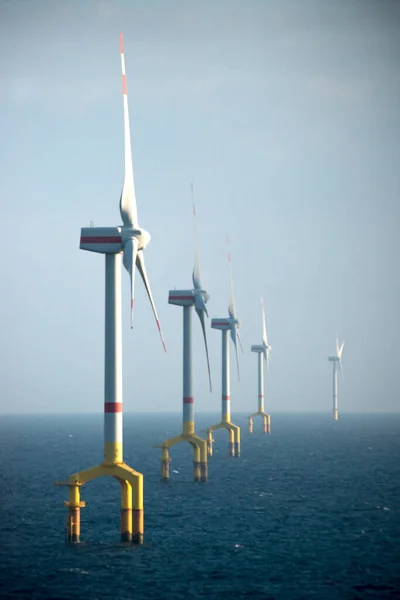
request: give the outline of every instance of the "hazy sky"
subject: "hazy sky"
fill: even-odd
[[[141,278],[136,279],[136,328],[130,331],[128,274],[123,272],[124,403],[127,411],[182,411],[182,309],[167,304],[169,288],[190,288],[195,251],[189,181],[195,181],[202,279],[210,295],[209,316],[227,316],[229,288],[225,235],[230,237],[237,310],[245,352],[240,358],[242,377],[239,385],[232,362],[232,411],[252,412],[257,403],[257,360],[249,346],[261,342],[260,293],[265,298],[272,371],[266,381],[266,406],[270,411],[331,410],[331,365],[326,358],[334,352],[336,333],[346,340],[343,356],[344,381],[339,381],[339,410],[398,410],[398,372],[400,363],[399,286],[400,227],[400,2],[389,0],[272,0],[130,1],[0,0],[0,144],[1,260],[0,413],[103,411],[104,293],[104,257],[79,250],[80,227],[92,220],[99,226],[121,225],[118,205],[123,177],[123,115],[118,32],[124,34],[135,177],[140,223],[153,235],[144,256],[169,352],[164,355]],[[194,314],[195,410],[220,410],[221,333],[207,328],[214,390],[210,395],[200,327]]]

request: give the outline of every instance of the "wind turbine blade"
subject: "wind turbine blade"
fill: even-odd
[[[208,313],[205,300],[203,294],[204,293],[198,293],[195,292],[194,296],[195,304],[195,309],[198,310],[203,311],[206,315],[208,318]]]
[[[339,345],[338,337],[336,337],[336,350],[338,359],[341,360],[341,358],[345,342],[343,341],[341,345]]]
[[[262,340],[264,345],[268,345],[267,335],[266,324],[265,311],[264,306],[263,299],[261,296],[262,319],[262,323],[263,333]]]
[[[270,373],[270,352],[271,351],[267,350],[266,358],[267,366],[267,371],[269,375]]]
[[[242,343],[240,334],[238,330],[237,331],[237,338],[239,342],[240,347],[242,352],[243,355],[244,353],[244,351]]]
[[[237,338],[236,337],[236,331],[237,331],[235,326],[233,324],[230,328],[230,336],[233,343],[236,347]]]
[[[228,310],[229,314],[230,317],[236,319],[236,314],[234,294],[234,289],[232,269],[231,262],[231,257],[229,247],[229,238],[230,237],[226,236],[226,240],[228,248],[228,262],[230,282],[230,298]]]
[[[138,249],[138,242],[136,238],[132,238],[127,240],[124,246],[123,253],[123,262],[124,266],[128,272],[130,277],[131,299],[131,310],[130,325],[133,329],[134,299],[134,293],[135,271],[135,266]]]
[[[209,378],[210,392],[212,392],[212,386],[211,377],[210,366],[208,348],[206,335],[204,311],[195,307],[196,312],[199,317],[203,333],[203,334],[205,345],[207,361],[208,372]]]
[[[123,40],[122,32],[120,35],[120,46],[122,77],[123,97],[124,115],[124,143],[125,165],[125,171],[123,187],[120,200],[120,211],[123,224],[128,227],[138,227],[138,221],[133,172],[131,144],[129,120],[128,103],[124,53]]]
[[[240,376],[239,361],[238,356],[237,337],[237,330],[235,326],[232,326],[230,331],[231,333],[231,337],[235,347],[236,359],[237,366],[238,380],[240,383]]]
[[[339,367],[342,378],[343,378],[343,371],[341,361],[340,359],[338,362],[339,363]]]
[[[193,285],[195,289],[202,289],[200,274],[199,257],[198,232],[197,227],[197,222],[196,207],[194,201],[194,192],[193,183],[191,183],[191,190],[193,211],[194,223],[195,247],[195,263],[192,276]]]
[[[141,249],[137,254],[136,261],[136,265],[138,269],[143,281],[150,301],[157,325],[161,339],[162,344],[166,353],[167,351],[164,339],[156,309],[151,290],[145,266],[143,252]]]

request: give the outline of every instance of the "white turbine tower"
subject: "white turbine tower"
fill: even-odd
[[[342,376],[343,374],[341,363],[341,359],[345,342],[343,341],[340,346],[339,343],[338,338],[336,338],[336,356],[332,356],[328,357],[329,361],[333,362],[333,416],[334,420],[338,420],[338,386],[337,367],[338,365]]]
[[[261,296],[262,326],[262,345],[254,345],[251,347],[251,351],[257,353],[258,357],[258,408],[257,412],[250,415],[249,418],[249,432],[253,432],[253,417],[260,416],[263,418],[263,427],[264,433],[270,433],[270,415],[264,411],[264,371],[263,358],[266,363],[268,372],[269,373],[270,354],[271,348],[268,342],[266,326],[266,320],[263,299]]]
[[[140,544],[143,540],[144,523],[143,508],[143,476],[124,463],[123,458],[122,393],[122,338],[121,315],[121,255],[130,279],[130,323],[133,328],[135,268],[138,269],[146,289],[165,351],[166,349],[145,266],[143,252],[150,240],[150,234],[139,226],[133,174],[123,40],[121,33],[120,38],[120,47],[122,74],[124,121],[125,172],[123,187],[120,200],[120,211],[123,225],[110,227],[85,227],[81,229],[80,249],[105,254],[105,340],[104,421],[104,461],[99,465],[71,475],[68,482],[69,492],[68,541],[79,542],[80,528],[80,508],[85,504],[80,501],[80,486],[88,481],[104,475],[112,476],[118,480],[121,486],[121,540]]]

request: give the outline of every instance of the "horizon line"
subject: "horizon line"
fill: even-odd
[[[68,415],[75,416],[92,416],[96,415],[100,416],[104,415],[104,412],[97,412],[34,412],[0,413],[0,417],[15,416],[64,416]],[[400,409],[371,409],[367,411],[354,410],[352,411],[341,410],[339,414],[350,415],[387,414],[400,414]],[[270,411],[270,414],[291,414],[295,415],[302,414],[311,414],[330,415],[332,411],[314,410],[296,410],[282,409],[277,411]],[[124,411],[124,415],[176,415],[183,416],[181,411],[161,411]],[[219,414],[221,411],[196,411],[196,414]],[[236,411],[232,414],[249,416],[248,411]]]

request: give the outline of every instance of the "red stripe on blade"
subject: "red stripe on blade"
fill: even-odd
[[[166,346],[162,333],[160,324],[157,318],[156,320],[157,326],[160,334],[162,343],[165,353],[167,353],[167,349]]]
[[[118,413],[122,412],[122,403],[106,402],[104,406],[104,412],[107,413]]]
[[[126,75],[122,75],[123,94],[126,95],[127,95],[126,77]]]
[[[120,53],[123,54],[124,54],[123,37],[122,33],[120,33]]]

